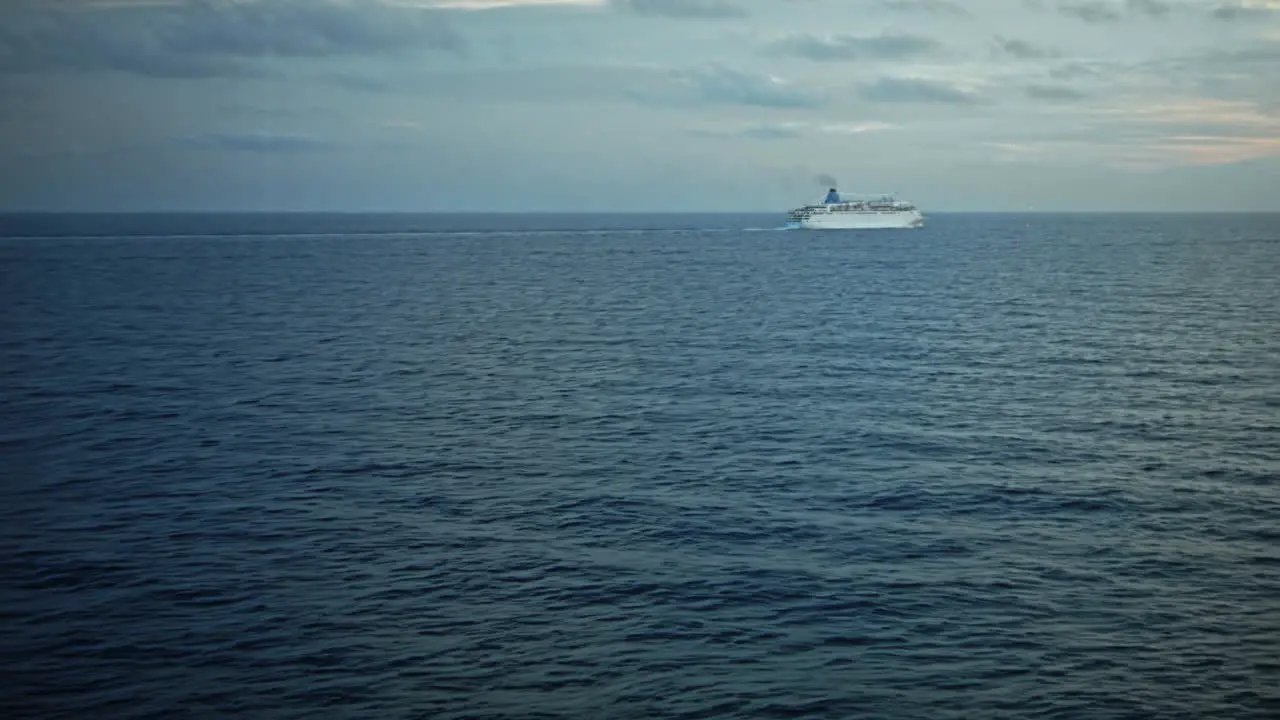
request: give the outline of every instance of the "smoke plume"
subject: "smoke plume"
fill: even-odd
[[[819,184],[828,187],[838,187],[838,183],[836,179],[830,175],[823,173],[818,175],[816,179]]]

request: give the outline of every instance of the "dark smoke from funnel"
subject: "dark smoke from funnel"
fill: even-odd
[[[835,178],[827,174],[823,173],[818,175],[816,179],[819,184],[832,188],[838,187],[838,183]]]

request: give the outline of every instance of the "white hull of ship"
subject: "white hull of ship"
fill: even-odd
[[[798,229],[905,229],[922,227],[924,220],[923,215],[917,211],[905,212],[900,211],[872,212],[816,212],[790,222],[791,226]]]

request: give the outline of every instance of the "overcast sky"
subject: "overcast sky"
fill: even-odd
[[[393,210],[778,211],[822,197],[828,175],[846,192],[894,192],[930,210],[1280,210],[1280,0],[349,0],[0,0],[0,210]]]

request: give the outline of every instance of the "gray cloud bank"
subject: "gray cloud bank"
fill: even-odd
[[[605,0],[595,3],[469,3],[446,10],[433,0],[119,0],[8,1],[0,15],[0,163],[33,168],[0,176],[0,207],[302,206],[458,209],[495,188],[530,209],[580,208],[615,197],[642,208],[774,207],[809,187],[820,170],[852,187],[890,183],[931,207],[979,208],[1017,196],[1041,205],[1183,207],[1207,198],[1191,179],[1174,199],[1170,177],[1213,177],[1222,183],[1221,207],[1258,207],[1279,202],[1280,168],[1280,15],[1260,3],[1205,0],[868,0]]]
[[[823,37],[805,33],[790,36],[769,44],[766,49],[767,54],[792,56],[817,61],[833,61],[863,59],[900,59],[934,53],[941,49],[941,43],[930,38],[906,34],[886,34],[864,37],[840,34]]]
[[[109,70],[145,76],[184,78],[245,76],[263,71],[257,61],[274,58],[314,58],[397,53],[425,49],[463,54],[468,46],[438,12],[376,3],[358,5],[330,0],[281,0],[237,3],[198,0],[179,4],[102,7],[78,5],[9,9],[0,28],[0,72],[10,73]]]
[[[740,7],[725,0],[614,0],[613,5],[617,8],[638,15],[677,18],[716,19],[736,19],[748,17],[748,13]]]

